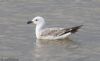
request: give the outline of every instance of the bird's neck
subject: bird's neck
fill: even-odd
[[[40,34],[40,33],[44,27],[45,23],[40,23],[42,24],[37,24],[36,27],[36,31],[35,29],[36,35],[37,39],[38,38]]]

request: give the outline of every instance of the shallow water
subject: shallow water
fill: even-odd
[[[0,0],[0,61],[5,61],[9,60],[10,61],[100,61],[100,1],[98,0]],[[60,27],[69,27],[78,25],[82,24],[84,25],[76,34],[72,35],[70,39],[62,40],[50,40],[52,41],[44,40],[36,40],[34,31],[35,29],[35,25],[27,25],[26,22],[30,20],[34,17],[39,15],[40,16],[42,16],[46,19],[47,23],[47,27],[51,27],[55,26]]]

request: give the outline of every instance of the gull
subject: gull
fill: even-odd
[[[84,25],[81,25],[68,28],[63,28],[55,27],[49,28],[45,28],[45,25],[46,23],[43,17],[39,16],[34,17],[31,21],[26,22],[28,23],[26,24],[31,24],[32,23],[36,24],[35,35],[36,33],[36,38],[39,39],[45,39],[52,40],[63,39],[67,38],[72,34],[76,33],[78,30],[79,29]]]

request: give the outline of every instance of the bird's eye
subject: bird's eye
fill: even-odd
[[[39,21],[37,19],[34,21]]]

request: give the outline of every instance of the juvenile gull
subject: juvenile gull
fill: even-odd
[[[34,18],[33,19],[32,21],[28,21],[27,24],[33,23],[36,24],[36,30],[35,28],[36,38],[39,39],[49,39],[53,40],[58,39],[64,39],[68,37],[68,36],[77,32],[78,30],[78,28],[79,30],[82,25],[77,26],[69,28],[60,28],[56,27],[52,28],[47,28],[43,27],[45,26],[45,21],[43,17],[38,16]]]

